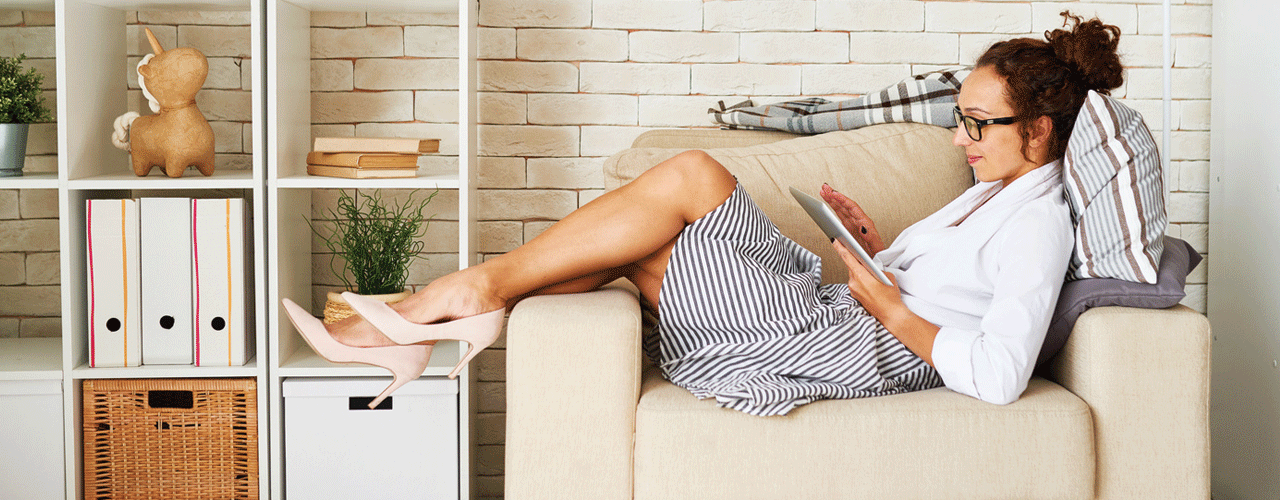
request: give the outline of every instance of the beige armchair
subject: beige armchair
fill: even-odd
[[[645,324],[635,291],[621,285],[590,293],[534,297],[521,302],[512,312],[507,331],[507,392],[506,499],[547,499],[814,498],[1206,499],[1209,495],[1209,324],[1204,316],[1182,306],[1167,309],[1097,308],[1084,313],[1045,378],[1035,377],[1019,400],[1007,406],[992,405],[942,388],[881,398],[818,401],[779,417],[755,417],[719,407],[669,383],[642,357],[641,336]],[[610,188],[620,185],[654,164],[685,149],[706,149],[735,173],[756,202],[788,236],[824,257],[824,281],[844,281],[845,272],[824,238],[783,193],[789,184],[815,188],[826,181],[860,202],[890,242],[904,227],[941,206],[973,183],[962,152],[950,144],[950,131],[923,125],[895,124],[801,138],[781,133],[693,130],[648,132],[604,165]]]

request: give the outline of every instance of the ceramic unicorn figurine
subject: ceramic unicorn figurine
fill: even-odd
[[[214,168],[214,138],[212,129],[195,103],[195,95],[201,88],[208,74],[208,64],[204,54],[193,48],[177,48],[165,51],[149,28],[144,31],[154,52],[140,62],[137,68],[139,82],[154,114],[143,117],[132,111],[117,118],[112,139],[116,147],[130,151],[134,173],[139,176],[146,176],[154,166],[160,166],[168,177],[181,177],[187,166],[194,166],[205,176],[213,175]]]

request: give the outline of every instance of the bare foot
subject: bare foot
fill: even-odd
[[[502,308],[506,301],[488,292],[482,273],[473,267],[440,278],[404,300],[390,306],[410,321],[423,324],[448,321],[480,314]],[[328,325],[329,332],[338,342],[355,347],[376,347],[398,345],[358,315],[354,315],[341,321]],[[433,340],[423,344],[434,344]]]

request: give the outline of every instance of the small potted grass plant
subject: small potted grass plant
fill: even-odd
[[[33,68],[23,72],[21,63],[26,57],[24,53],[16,57],[0,57],[0,177],[12,177],[21,176],[26,154],[29,124],[35,122],[46,122],[51,120],[50,112],[46,105],[41,89],[44,77]]]
[[[326,217],[332,220],[333,232],[323,233],[315,224],[311,225],[313,231],[331,252],[330,269],[341,280],[347,291],[375,297],[388,303],[394,303],[407,297],[410,293],[405,286],[412,261],[419,258],[425,244],[422,238],[430,221],[423,211],[439,191],[434,191],[428,196],[415,200],[416,189],[399,202],[385,198],[379,190],[356,191],[354,196],[341,189],[335,207],[327,209]],[[325,323],[333,323],[354,314],[339,292],[328,292],[324,317]]]

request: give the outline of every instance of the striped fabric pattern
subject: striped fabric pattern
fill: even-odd
[[[784,415],[796,407],[820,399],[872,397],[943,386],[937,372],[898,341],[851,297],[845,284],[821,285],[821,258],[783,236],[740,186],[721,206],[684,229],[673,250],[660,292],[658,328],[645,337],[645,350],[670,381],[701,398],[715,398],[719,405],[759,416]]]
[[[717,107],[708,110],[714,122],[731,129],[769,129],[801,134],[815,134],[839,130],[849,130],[880,123],[912,122],[948,127],[956,126],[951,112],[963,80],[972,70],[968,68],[957,68],[913,76],[880,90],[852,99],[834,102],[821,98],[811,98],[759,106],[748,100],[726,108],[722,100]]]
[[[1108,96],[1090,91],[1073,128],[1064,159],[1064,186],[1075,226],[1076,242],[1068,272],[1068,279],[1109,278],[1149,284],[1156,284],[1159,260],[1163,251],[1163,238],[1167,225],[1161,164],[1155,142],[1139,113]]]

